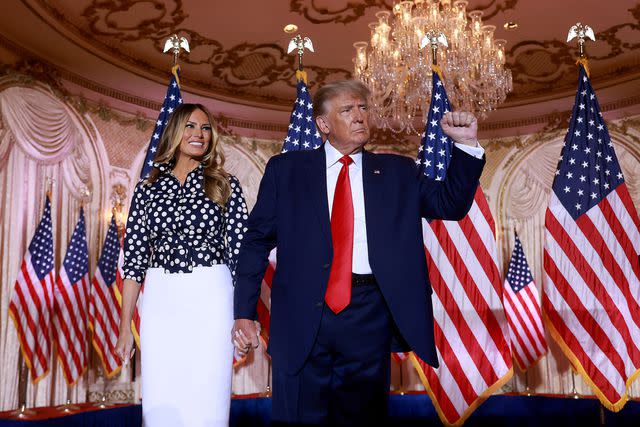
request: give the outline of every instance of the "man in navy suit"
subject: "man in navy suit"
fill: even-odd
[[[234,300],[235,322],[232,334],[238,351],[243,355],[259,345],[255,323],[257,302],[270,251],[277,246],[277,266],[271,293],[271,324],[269,349],[272,359],[272,419],[277,422],[299,425],[380,425],[386,417],[387,409],[392,341],[401,345],[393,350],[412,350],[427,363],[438,366],[433,336],[431,294],[421,230],[421,218],[459,220],[465,216],[471,206],[484,163],[484,150],[477,144],[477,121],[471,113],[459,112],[447,113],[441,121],[442,130],[456,142],[446,181],[431,181],[422,176],[411,159],[396,155],[371,153],[363,149],[370,136],[368,102],[370,92],[361,82],[341,81],[328,84],[319,89],[314,100],[316,123],[326,142],[318,150],[290,152],[272,157],[266,167],[255,206],[251,212],[238,261]]]

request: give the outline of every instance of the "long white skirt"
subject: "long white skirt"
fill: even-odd
[[[196,267],[192,273],[178,274],[167,274],[160,268],[149,269],[146,278],[141,313],[141,358],[143,426],[148,427],[227,427],[229,418],[233,350],[230,334],[233,322],[233,287],[229,268],[223,264],[210,267]]]

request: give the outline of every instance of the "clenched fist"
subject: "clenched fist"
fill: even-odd
[[[472,146],[476,146],[477,142],[477,119],[472,113],[463,111],[459,112],[449,112],[444,115],[441,120],[442,131],[455,142],[461,144]]]

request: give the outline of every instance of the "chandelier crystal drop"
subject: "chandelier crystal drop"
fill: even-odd
[[[390,11],[381,11],[375,14],[379,21],[368,24],[372,34],[369,42],[355,42],[354,75],[368,86],[372,92],[370,108],[379,128],[388,128],[395,132],[421,133],[431,95],[431,63],[437,63],[441,68],[447,93],[454,108],[473,112],[482,117],[502,103],[512,88],[512,73],[505,66],[505,39],[494,39],[495,26],[482,24],[482,11],[467,11],[468,0],[415,0],[398,2]],[[441,45],[436,49],[429,49],[429,42],[422,51],[419,45],[426,34],[432,35],[443,33],[446,37],[448,46]],[[435,62],[433,56],[435,50],[436,54]]]

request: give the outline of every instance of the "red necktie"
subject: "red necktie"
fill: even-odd
[[[353,162],[349,156],[344,156],[339,160],[343,165],[336,184],[331,216],[331,230],[333,246],[333,260],[325,298],[327,304],[336,315],[349,304],[351,297],[354,220],[354,214],[349,174],[349,164]]]

